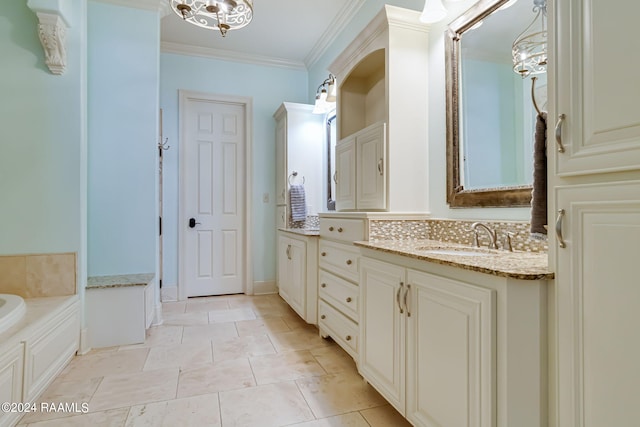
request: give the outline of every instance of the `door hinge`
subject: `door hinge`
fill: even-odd
[[[162,236],[162,217],[159,216],[159,235]]]
[[[159,288],[162,288],[162,279],[160,279],[159,282]]]

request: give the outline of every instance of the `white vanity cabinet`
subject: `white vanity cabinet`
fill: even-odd
[[[388,5],[384,5],[381,11],[334,61],[328,68],[336,77],[338,86],[337,109],[337,133],[338,143],[336,149],[337,188],[336,209],[340,211],[356,210],[361,211],[373,210],[396,212],[428,212],[428,175],[427,110],[428,90],[427,85],[429,45],[428,40],[428,25],[419,22],[420,12]]]
[[[555,264],[556,285],[554,295],[555,309],[551,316],[553,337],[551,344],[552,389],[554,393],[550,409],[550,425],[557,427],[597,426],[601,425],[630,426],[638,424],[640,339],[636,326],[640,323],[640,289],[637,269],[640,235],[640,110],[637,105],[640,92],[637,76],[640,57],[629,52],[640,52],[640,39],[632,34],[640,14],[640,2],[617,2],[614,7],[609,3],[567,0],[553,2],[550,11],[550,39],[549,98],[550,102],[549,123],[552,127],[549,132],[550,198],[549,220],[556,220],[556,233],[550,233],[550,264]]]
[[[322,161],[325,134],[324,119],[323,115],[312,114],[313,105],[284,102],[274,114],[276,125],[275,137],[276,147],[276,204],[279,210],[279,215],[284,211],[285,219],[283,223],[287,224],[288,206],[288,188],[290,184],[300,184],[304,182],[307,205],[311,207],[312,213],[322,209],[323,174]],[[280,216],[276,220],[281,222]],[[298,175],[293,176],[294,172]]]
[[[527,280],[491,275],[370,249],[361,249],[360,274],[359,371],[401,414],[416,426],[539,427],[547,423],[547,381],[546,280]]]
[[[278,261],[277,278],[279,294],[302,319],[311,324],[317,324],[317,304],[318,300],[317,281],[317,274],[318,268],[317,259],[318,237],[300,235],[293,232],[278,231],[278,250],[277,257]]]
[[[411,422],[420,426],[438,425],[447,426],[495,426],[495,291],[364,257],[361,261],[361,280],[360,285],[362,302],[360,372],[373,385]]]

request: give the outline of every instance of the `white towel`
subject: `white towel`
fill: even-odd
[[[290,185],[289,191],[290,203],[290,209],[292,221],[296,222],[299,221],[306,221],[307,213],[306,198],[304,186],[300,184]]]

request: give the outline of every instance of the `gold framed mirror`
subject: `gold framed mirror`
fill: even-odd
[[[511,44],[534,16],[531,12],[532,4],[530,0],[481,0],[448,25],[445,37],[447,172],[447,203],[453,208],[490,207],[521,207],[530,206],[533,161],[527,156],[531,156],[536,115],[530,98],[526,96],[526,89],[531,82],[514,72],[511,60]],[[483,86],[479,88],[473,86],[474,82]],[[503,93],[508,90],[513,96]]]

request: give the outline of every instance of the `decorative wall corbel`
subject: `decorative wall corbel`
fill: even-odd
[[[38,29],[38,34],[45,53],[45,61],[52,74],[59,75],[63,74],[66,68],[67,59],[65,42],[68,25],[68,21],[65,16],[65,9],[68,5],[67,0],[28,0],[27,4],[36,14],[39,20]]]

